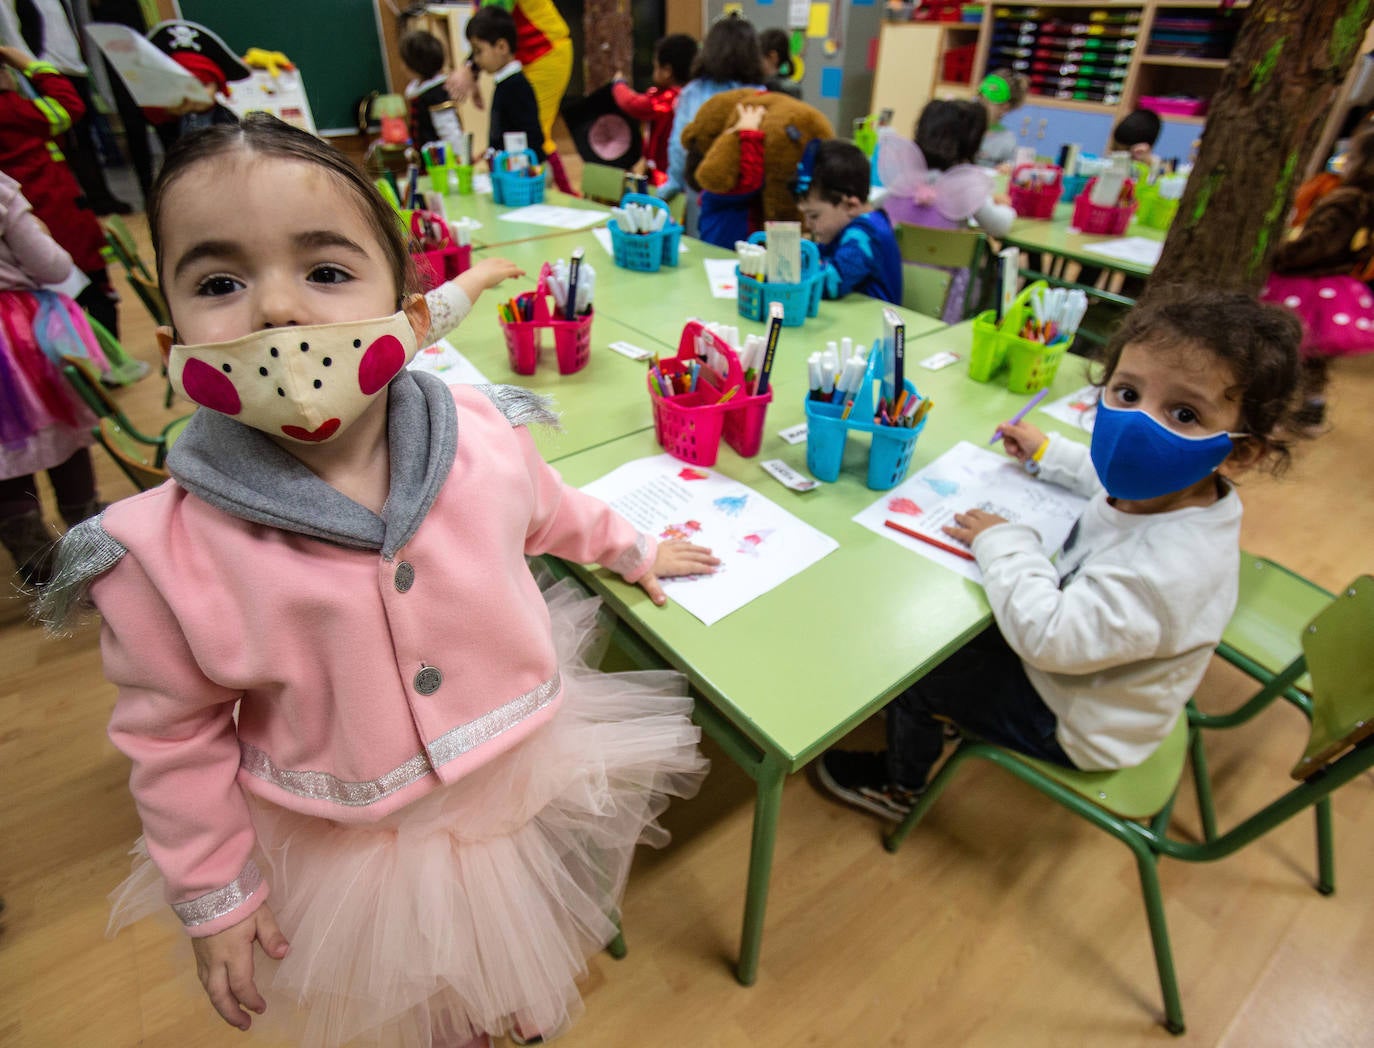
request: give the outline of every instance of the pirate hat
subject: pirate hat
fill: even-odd
[[[159,23],[148,32],[148,39],[163,52],[175,58],[182,56],[189,57],[194,55],[207,60],[221,73],[226,83],[250,78],[251,71],[217,34],[200,24],[184,20],[169,20]]]

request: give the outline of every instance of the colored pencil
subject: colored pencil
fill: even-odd
[[[976,558],[967,550],[941,541],[931,536],[907,527],[895,521],[885,520],[885,526],[908,536],[924,542],[943,551],[953,554],[967,560],[976,562]]]

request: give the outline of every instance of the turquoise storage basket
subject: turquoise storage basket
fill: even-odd
[[[870,354],[862,385],[847,419],[842,417],[845,404],[805,400],[805,411],[807,422],[807,468],[819,481],[836,482],[842,469],[847,439],[851,430],[871,434],[866,480],[867,486],[873,490],[888,490],[901,483],[908,473],[917,441],[928,419],[909,429],[878,424],[873,421],[875,410],[873,387],[882,378],[883,352],[876,348]],[[914,383],[907,378],[903,384],[908,396],[920,396]],[[883,378],[881,395],[891,401],[893,394],[893,387]]]
[[[741,316],[757,321],[767,321],[771,303],[775,301],[782,303],[784,309],[783,326],[801,326],[806,318],[818,315],[823,280],[823,270],[818,249],[811,241],[803,240],[801,244],[802,252],[802,280],[795,284],[771,283],[757,280],[736,270],[738,291],[738,311]],[[760,244],[766,243],[766,233],[758,232],[750,236],[749,243]]]
[[[644,272],[658,272],[662,265],[678,266],[683,228],[668,218],[661,230],[649,233],[624,233],[614,219],[610,219],[609,226],[615,264],[623,268]],[[655,197],[637,193],[627,193],[622,197],[621,206],[631,203],[651,206],[668,213],[668,205]]]
[[[542,175],[530,176],[520,172],[512,173],[504,171],[503,166],[512,154],[502,151],[497,153],[492,165],[491,178],[493,198],[496,203],[507,206],[518,207],[542,202],[544,198],[544,179]],[[525,170],[535,167],[540,162],[533,150],[526,149],[524,153],[530,165]]]

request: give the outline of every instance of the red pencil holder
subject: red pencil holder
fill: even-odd
[[[551,295],[546,284],[552,268],[546,263],[542,266],[533,296],[532,318],[527,321],[509,322],[502,320],[501,325],[513,371],[525,375],[534,374],[538,363],[541,331],[552,330],[559,374],[573,374],[586,366],[590,358],[592,311],[571,321],[558,318],[550,304]]]
[[[689,321],[682,331],[677,356],[659,361],[659,370],[670,383],[675,375],[690,374],[693,362],[700,364],[695,391],[666,396],[655,390],[652,372],[645,378],[654,408],[655,431],[658,443],[672,455],[690,464],[710,467],[716,462],[721,438],[742,457],[755,456],[760,449],[767,406],[772,400],[772,389],[761,395],[749,394],[737,353],[698,321]],[[705,361],[697,351],[698,338],[706,338],[727,365],[724,375]],[[734,389],[740,390],[722,404],[721,398]]]
[[[438,249],[412,253],[422,284],[424,291],[429,291],[441,284],[456,277],[467,270],[471,264],[472,249],[470,245],[457,246],[452,245]]]
[[[1071,226],[1082,233],[1118,235],[1124,232],[1137,208],[1137,202],[1134,196],[1134,180],[1125,179],[1124,188],[1131,190],[1131,202],[1127,205],[1103,207],[1093,204],[1090,197],[1097,178],[1089,180],[1075,200]]]
[[[1054,178],[1050,183],[1033,182],[1028,185],[1017,185],[1017,176],[1024,171],[1045,170],[1044,165],[1022,164],[1014,168],[1009,185],[1009,194],[1012,205],[1018,216],[1035,219],[1051,219],[1060,199],[1063,188],[1062,168],[1053,166]]]

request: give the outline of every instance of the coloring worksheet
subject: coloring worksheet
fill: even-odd
[[[736,268],[737,264],[735,258],[723,259],[703,259],[703,261],[712,295],[717,298],[735,299],[738,294]]]
[[[625,464],[582,489],[608,503],[642,531],[653,534],[661,541],[678,537],[710,548],[722,563],[714,574],[661,580],[666,595],[708,626],[796,575],[838,547],[838,543],[745,485],[706,468],[691,466],[665,453]]]
[[[490,380],[445,338],[436,343],[420,350],[409,365],[412,370],[429,372],[443,379],[448,385],[461,384],[487,384]]]
[[[1092,433],[1099,397],[1098,387],[1088,385],[1070,394],[1040,406],[1040,411],[1086,433]]]
[[[506,211],[500,214],[499,219],[572,230],[577,230],[596,224],[605,222],[609,215],[609,211],[598,209],[574,208],[547,204],[534,204]]]
[[[1088,501],[1057,485],[1036,480],[1025,473],[1019,464],[1002,454],[964,440],[852,518],[857,523],[976,582],[982,582],[981,570],[964,547],[941,529],[953,521],[954,515],[976,507],[1037,530],[1043,550],[1050,556],[1059,549]],[[933,541],[919,539],[890,526],[890,522]]]

